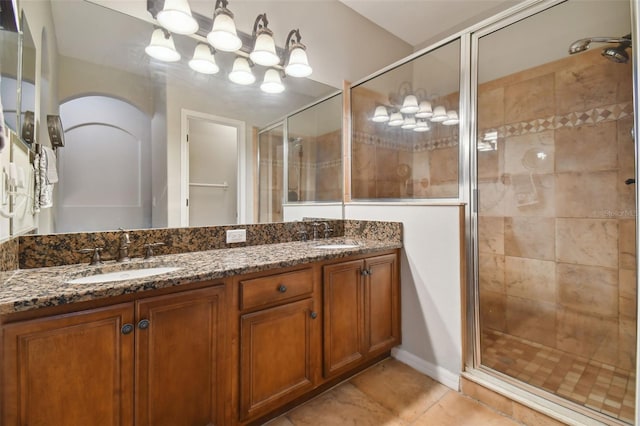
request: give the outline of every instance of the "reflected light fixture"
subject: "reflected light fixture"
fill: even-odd
[[[417,125],[416,120],[414,116],[410,116],[406,118],[405,118],[403,123],[401,126],[402,129],[409,130],[416,128]]]
[[[459,120],[457,112],[453,110],[449,110],[451,111],[447,111],[447,119],[442,122],[443,125],[451,126],[452,125],[457,125],[459,122]]]
[[[153,31],[149,45],[145,48],[145,52],[151,57],[158,60],[166,62],[175,62],[180,60],[181,56],[179,52],[177,52],[172,36],[165,28],[157,28]]]
[[[260,87],[263,92],[275,94],[283,92],[285,89],[280,77],[280,72],[272,68],[271,68],[266,71],[263,82]]]
[[[415,115],[416,118],[429,118],[433,115],[431,103],[427,101],[423,101],[419,103],[419,108]]]
[[[399,111],[404,114],[413,114],[419,111],[419,107],[417,97],[414,95],[408,95],[404,98],[402,106]]]
[[[217,50],[228,52],[234,52],[239,50],[243,45],[242,40],[238,37],[234,20],[234,14],[227,8],[228,0],[216,0],[212,28],[207,37],[208,42]]]
[[[387,109],[385,106],[377,106],[373,115],[372,120],[373,122],[382,123],[387,122],[389,121],[389,117]]]
[[[413,130],[413,131],[418,132],[426,132],[430,130],[431,129],[428,123],[424,120],[417,120],[415,129],[414,127]]]
[[[448,119],[448,116],[446,110],[444,106],[436,106],[430,119],[433,122],[443,122]]]
[[[214,53],[209,45],[203,43],[199,43],[196,47],[192,58],[189,62],[189,66],[195,71],[205,74],[215,74],[219,71],[219,67],[216,63]]]
[[[165,0],[163,9],[159,11],[156,18],[160,24],[169,31],[178,34],[190,35],[197,32],[199,28],[198,22],[193,17],[187,0]]]
[[[402,114],[398,112],[393,112],[389,118],[388,125],[392,127],[395,127],[403,125],[404,121]]]
[[[269,67],[279,63],[280,59],[276,52],[275,43],[273,37],[273,32],[267,27],[268,23],[266,14],[259,14],[255,21],[253,29],[253,35],[254,45],[253,49],[249,55],[249,58],[256,64]]]
[[[301,43],[301,36],[298,28],[295,30],[291,30],[287,37],[286,44],[285,59],[289,59],[288,60],[285,66],[285,73],[290,76],[297,77],[307,77],[312,74],[312,69],[309,64],[306,52],[306,46]]]
[[[235,59],[232,70],[228,76],[231,81],[237,84],[244,85],[249,85],[255,82],[256,78],[252,72],[248,61],[246,58],[239,56]]]

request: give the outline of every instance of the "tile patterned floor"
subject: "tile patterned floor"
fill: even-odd
[[[520,424],[476,401],[450,389],[394,359],[387,359],[364,372],[268,423],[269,426],[356,426],[391,426],[402,425],[458,426],[473,425],[508,426]]]
[[[555,393],[577,403],[626,422],[633,423],[635,394],[635,373],[606,364],[564,352],[496,331],[484,330],[482,345],[482,364],[486,366],[533,385]]]

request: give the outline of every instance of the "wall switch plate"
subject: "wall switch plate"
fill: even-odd
[[[239,243],[246,242],[246,229],[238,229],[236,230],[227,230],[226,233],[226,243]]]

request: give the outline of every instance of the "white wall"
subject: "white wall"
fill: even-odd
[[[8,178],[10,158],[10,147],[8,130],[4,125],[2,129],[5,139],[5,147],[0,152],[0,211],[6,214],[10,214],[10,208],[8,194],[5,189],[5,183]],[[8,238],[10,234],[10,219],[0,215],[0,242]]]
[[[397,358],[452,388],[458,390],[458,380],[462,365],[462,359],[460,241],[460,205],[441,206],[407,205],[378,205],[368,204],[346,204],[345,209],[345,219],[398,221],[403,223],[403,244],[401,268],[402,344],[394,353]]]
[[[283,220],[286,221],[302,220],[304,218],[342,219],[342,203],[318,203],[316,204],[283,204]]]

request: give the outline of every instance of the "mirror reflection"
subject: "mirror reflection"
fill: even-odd
[[[254,221],[253,182],[254,164],[251,158],[253,129],[262,127],[335,91],[333,87],[305,78],[285,78],[286,91],[279,94],[263,93],[258,85],[242,86],[230,83],[225,73],[208,75],[196,72],[187,65],[199,41],[189,36],[172,35],[176,48],[182,54],[180,61],[169,63],[150,58],[145,52],[155,26],[150,23],[92,3],[79,1],[25,2],[23,7],[26,18],[37,17],[38,26],[33,53],[25,56],[26,68],[35,70],[35,57],[42,54],[37,72],[25,75],[25,84],[34,84],[36,74],[48,74],[39,87],[41,101],[46,98],[51,105],[48,113],[59,113],[64,130],[66,145],[56,150],[58,180],[54,192],[54,207],[40,210],[38,229],[39,233],[90,231],[123,228],[170,227],[202,224],[244,223]],[[227,187],[225,193],[236,192],[235,197],[229,197],[230,213],[217,221],[191,215],[188,208],[190,175],[199,180],[198,172],[189,170],[188,134],[198,123],[187,120],[187,111],[196,117],[206,114],[223,121],[232,120],[242,139],[237,138],[237,151],[231,163],[236,164],[237,189]],[[17,89],[5,88],[4,74],[17,76],[10,58],[17,63],[17,45],[15,41],[16,48],[2,49],[3,101]],[[205,133],[203,138],[210,143],[207,156],[219,156],[226,149],[215,133]],[[220,68],[230,70],[234,55],[218,55]],[[39,117],[41,131],[36,133],[41,140],[47,137],[43,117]],[[217,199],[212,202],[216,207],[228,201]],[[2,36],[12,41],[3,30]],[[31,90],[23,87],[23,95]]]

